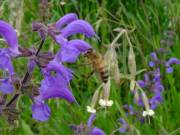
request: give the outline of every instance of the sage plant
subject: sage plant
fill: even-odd
[[[6,42],[9,48],[2,48],[0,51],[0,61],[1,59],[0,68],[1,70],[8,73],[8,76],[0,78],[0,89],[3,94],[12,94],[14,90],[14,83],[18,78],[16,73],[15,73],[11,59],[17,59],[20,57],[27,57],[28,61],[27,70],[23,79],[18,81],[20,86],[19,88],[10,101],[6,101],[1,107],[1,112],[6,109],[10,107],[15,102],[19,95],[24,93],[26,86],[34,84],[29,84],[33,71],[36,66],[40,68],[40,74],[44,77],[39,86],[33,86],[32,89],[34,89],[36,94],[32,93],[29,95],[33,103],[31,107],[32,111],[32,117],[37,120],[41,121],[45,121],[49,119],[50,115],[50,109],[46,101],[52,98],[59,98],[64,99],[71,103],[77,102],[72,92],[69,87],[69,84],[73,77],[73,71],[65,66],[64,67],[64,63],[74,63],[77,59],[79,55],[84,53],[92,47],[85,41],[80,39],[75,39],[69,40],[68,38],[73,35],[78,34],[85,35],[88,39],[94,36],[97,37],[97,36],[92,27],[89,23],[83,20],[78,19],[77,15],[73,13],[69,13],[61,18],[56,22],[50,25],[46,26],[42,23],[38,22],[34,22],[32,25],[32,30],[38,32],[41,39],[41,42],[38,49],[26,48],[21,47],[18,43],[17,35],[15,31],[11,25],[4,21],[0,20],[0,34]],[[54,54],[51,52],[42,52],[41,50],[47,36],[50,36],[54,42],[56,42],[61,48]]]

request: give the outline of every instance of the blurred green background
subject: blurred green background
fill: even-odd
[[[104,54],[108,50],[106,46],[110,44],[117,35],[119,33],[114,31],[115,28],[122,28],[130,30],[135,29],[129,36],[133,45],[136,56],[137,69],[148,68],[147,63],[149,59],[149,53],[160,47],[160,40],[166,38],[165,33],[168,29],[176,32],[176,36],[174,38],[174,45],[169,49],[170,53],[163,55],[164,59],[171,57],[176,57],[180,59],[180,0],[63,0],[48,0],[48,4],[42,2],[46,0],[0,0],[0,18],[12,24],[17,30],[19,34],[19,44],[25,47],[37,47],[40,39],[37,33],[31,31],[31,22],[38,21],[48,24],[56,22],[61,17],[67,13],[77,13],[78,17],[91,23],[98,35],[102,39],[100,43],[92,39],[87,41],[100,52]],[[59,99],[54,99],[47,101],[52,111],[51,118],[46,122],[37,122],[31,118],[31,110],[30,108],[31,102],[27,96],[21,96],[18,103],[18,107],[20,110],[20,118],[15,125],[9,125],[2,117],[0,120],[0,135],[57,135],[69,135],[73,134],[69,126],[71,124],[87,123],[86,122],[90,114],[86,110],[86,106],[90,104],[93,93],[98,87],[101,84],[97,74],[95,74],[88,79],[84,79],[93,69],[88,65],[82,65],[85,60],[83,56],[75,63],[67,65],[74,70],[75,76],[71,84],[71,88],[80,106],[74,104],[70,104],[63,100]],[[164,100],[155,112],[155,116],[149,125],[149,122],[142,124],[133,117],[127,117],[129,123],[135,127],[136,131],[134,134],[149,135],[180,135],[180,69],[177,65],[174,70],[174,74],[168,75],[164,72],[163,75],[163,83],[165,86],[165,90],[163,94]],[[127,103],[130,104],[133,102],[129,89],[129,82],[123,82],[120,86],[116,86],[114,82],[112,81],[110,98],[115,102],[114,105],[106,110],[100,109],[97,114],[97,118],[94,125],[102,129],[109,135],[114,131],[120,127],[120,125],[117,121],[117,118],[124,117],[122,107],[122,105]],[[123,36],[117,42],[122,45],[116,50],[118,55],[119,68],[122,73],[127,73],[127,42]],[[15,68],[19,76],[22,77],[26,70],[27,59],[22,58],[14,61]],[[58,47],[49,37],[44,46],[43,50],[49,50],[56,51]],[[38,67],[33,74],[33,83],[38,84],[42,78],[39,73]],[[117,135],[121,133],[115,132]]]

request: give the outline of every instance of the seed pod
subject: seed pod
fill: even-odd
[[[133,49],[134,48],[130,45],[129,53],[128,58],[128,65],[129,71],[133,79],[134,78],[135,80],[136,72],[136,64],[135,55]]]

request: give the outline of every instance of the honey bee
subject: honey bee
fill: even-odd
[[[93,49],[88,49],[88,50],[85,55],[88,59],[90,63],[93,67],[97,73],[99,73],[101,79],[103,83],[107,83],[108,79],[108,73],[107,68],[106,68],[104,59],[102,55]]]

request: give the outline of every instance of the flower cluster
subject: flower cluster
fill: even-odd
[[[167,34],[167,40],[160,41],[162,42],[160,43],[164,45],[163,46],[155,51],[150,53],[149,69],[151,70],[145,72],[144,75],[144,79],[138,81],[134,83],[134,89],[136,89],[132,91],[134,98],[134,103],[139,106],[140,106],[146,109],[142,113],[138,110],[137,112],[131,105],[124,105],[124,107],[127,117],[128,115],[135,116],[140,122],[144,122],[144,117],[148,116],[152,116],[155,114],[154,111],[163,100],[163,96],[164,86],[162,83],[162,76],[163,68],[165,68],[167,73],[169,74],[173,72],[173,65],[178,64],[180,64],[180,60],[174,57],[172,57],[167,60],[162,59],[165,57],[158,56],[159,52],[166,54],[171,46],[173,45],[173,39],[174,32],[168,31]],[[120,118],[121,127],[119,128],[119,132],[124,133],[128,130],[128,123],[122,118]]]
[[[42,121],[48,120],[50,113],[50,109],[45,101],[51,98],[61,98],[66,100],[71,103],[76,102],[75,98],[72,93],[72,92],[69,88],[69,84],[73,77],[71,68],[70,70],[62,64],[67,63],[74,63],[77,59],[79,55],[85,52],[92,47],[86,42],[82,40],[78,39],[73,39],[69,40],[68,38],[76,34],[82,34],[89,38],[95,36],[97,37],[91,25],[87,22],[83,20],[78,19],[77,15],[73,13],[69,13],[61,18],[55,23],[46,27],[44,24],[38,22],[34,22],[32,26],[33,31],[37,31],[39,34],[42,41],[40,46],[37,50],[31,49],[23,48],[19,46],[17,36],[15,31],[12,26],[7,23],[3,21],[0,21],[0,34],[7,43],[9,48],[0,49],[0,61],[1,59],[0,67],[3,71],[8,73],[8,75],[0,79],[0,90],[5,94],[13,92],[13,78],[14,72],[12,63],[10,58],[25,56],[29,58],[28,71],[26,75],[24,80],[22,80],[20,89],[22,88],[26,80],[28,75],[33,73],[35,66],[39,66],[44,79],[41,81],[41,85],[39,88],[38,97],[37,95],[33,97],[32,113],[32,117],[37,120]],[[39,52],[47,36],[50,36],[56,43],[60,45],[60,48],[55,55],[51,52]],[[14,101],[12,100],[10,103]]]
[[[89,38],[96,35],[91,25],[85,21],[83,20],[79,20],[76,14],[71,13],[64,16],[54,24],[50,26],[46,27],[39,23],[34,23],[33,25],[33,29],[39,32],[40,37],[43,39],[48,35],[52,37],[61,47],[61,48],[56,54],[52,60],[47,64],[45,68],[41,68],[44,78],[41,83],[40,92],[39,96],[35,97],[35,102],[32,106],[33,118],[38,119],[36,120],[44,121],[48,119],[50,115],[50,110],[48,106],[43,102],[46,100],[50,98],[62,98],[66,100],[71,103],[76,101],[72,93],[69,89],[69,83],[73,76],[72,75],[72,71],[64,66],[63,63],[74,63],[80,54],[84,53],[89,49],[92,47],[86,42],[82,40],[78,39],[68,40],[68,37],[79,33],[84,35]]]

